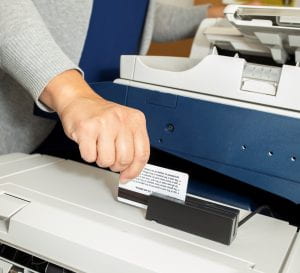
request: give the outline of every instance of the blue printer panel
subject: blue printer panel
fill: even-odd
[[[125,105],[139,109],[144,112],[147,119],[148,130],[152,146],[195,163],[288,199],[298,204],[300,200],[300,121],[293,118],[206,101],[154,91],[119,85],[107,82],[92,85],[93,89],[106,98]]]

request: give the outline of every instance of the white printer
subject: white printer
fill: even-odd
[[[190,58],[139,56],[122,56],[120,78],[110,85],[96,84],[92,86],[101,94],[118,102],[140,109],[146,115],[151,143],[153,147],[232,178],[287,199],[296,204],[300,202],[300,120],[300,8],[231,5],[225,8],[225,19],[207,19],[201,24],[197,33]]]
[[[239,228],[235,241],[229,246],[218,243],[144,219],[146,210],[117,202],[116,197],[118,175],[113,173],[79,163],[41,155],[10,154],[0,157],[0,272],[6,273],[21,272],[27,273],[40,272],[87,272],[91,273],[108,272],[140,273],[145,272],[174,272],[238,273],[254,272],[265,273],[299,273],[300,238],[296,227],[290,225],[286,222],[262,215],[256,215]],[[240,220],[250,212],[241,210]]]
[[[124,56],[121,61],[121,76],[113,83],[98,83],[90,85],[103,96],[117,102],[141,109],[147,117],[151,146],[186,160],[191,164],[204,167],[287,199],[296,204],[300,204],[300,124],[299,120],[300,100],[300,74],[298,49],[300,44],[299,9],[264,7],[230,6],[225,10],[227,20],[205,20],[200,28],[192,53],[196,58],[147,57],[143,56]],[[27,273],[40,272],[131,272],[183,272],[298,273],[300,266],[300,242],[298,227],[278,219],[258,214],[238,228],[238,234],[230,246],[225,245],[145,219],[145,210],[117,202],[118,175],[79,163],[41,155],[10,154],[0,157],[0,272],[6,273],[21,272]],[[263,64],[243,58],[243,53],[258,59],[273,58],[274,64]],[[249,215],[250,211],[240,209],[240,221]]]

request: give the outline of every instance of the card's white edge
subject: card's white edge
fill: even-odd
[[[144,209],[147,209],[147,206],[143,204],[129,200],[125,198],[119,197],[117,197],[117,200],[124,203],[134,206]]]

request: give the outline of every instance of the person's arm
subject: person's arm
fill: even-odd
[[[101,167],[109,167],[113,170],[122,172],[119,180],[123,181],[131,179],[138,175],[149,158],[149,140],[147,135],[145,119],[141,112],[106,101],[93,92],[80,74],[80,70],[64,53],[55,42],[31,0],[0,0],[0,68],[11,76],[17,81],[30,93],[37,104],[42,108],[57,111],[62,121],[66,135],[78,143],[82,158],[90,162],[96,161]]]
[[[163,4],[156,2],[155,18],[155,22],[153,36],[153,40],[157,42],[164,42],[183,39],[193,37],[199,25],[204,18],[206,18],[210,9],[210,5],[201,5],[189,7],[183,7],[172,5]]]
[[[71,69],[79,69],[62,51],[52,37],[36,8],[31,0],[14,0],[12,1],[0,0],[0,68],[10,75],[28,91],[39,106],[43,108],[38,99],[41,93],[50,80],[64,71]]]
[[[40,98],[43,102],[57,112],[62,122],[66,135],[71,139],[78,143],[82,158],[88,162],[95,162],[101,167],[109,167],[112,171],[121,172],[120,181],[125,182],[137,176],[142,170],[149,158],[150,150],[150,146],[146,126],[146,121],[143,113],[137,110],[107,101],[96,94],[83,79],[79,72],[75,70],[69,70],[56,77],[48,84]]]

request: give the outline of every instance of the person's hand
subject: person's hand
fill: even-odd
[[[212,5],[208,8],[207,15],[208,18],[219,18],[224,17],[224,10],[226,6],[226,5],[221,4],[219,5]],[[241,4],[246,5],[261,5],[261,1],[257,0],[252,0],[254,1],[247,1],[241,2]]]
[[[208,8],[207,13],[207,17],[210,18],[219,18],[224,17],[224,9],[226,6],[221,4],[219,5],[213,5]]]
[[[41,101],[57,112],[62,122],[65,133],[71,139],[78,143],[81,155],[84,160],[88,162],[95,162],[101,167],[109,168],[113,171],[121,173],[120,178],[120,182],[125,182],[136,177],[142,170],[149,158],[150,150],[149,140],[146,128],[146,122],[143,113],[134,109],[116,104],[103,99],[94,92],[82,78],[82,76],[75,70],[71,70],[63,73],[52,80],[47,86],[40,97]]]

